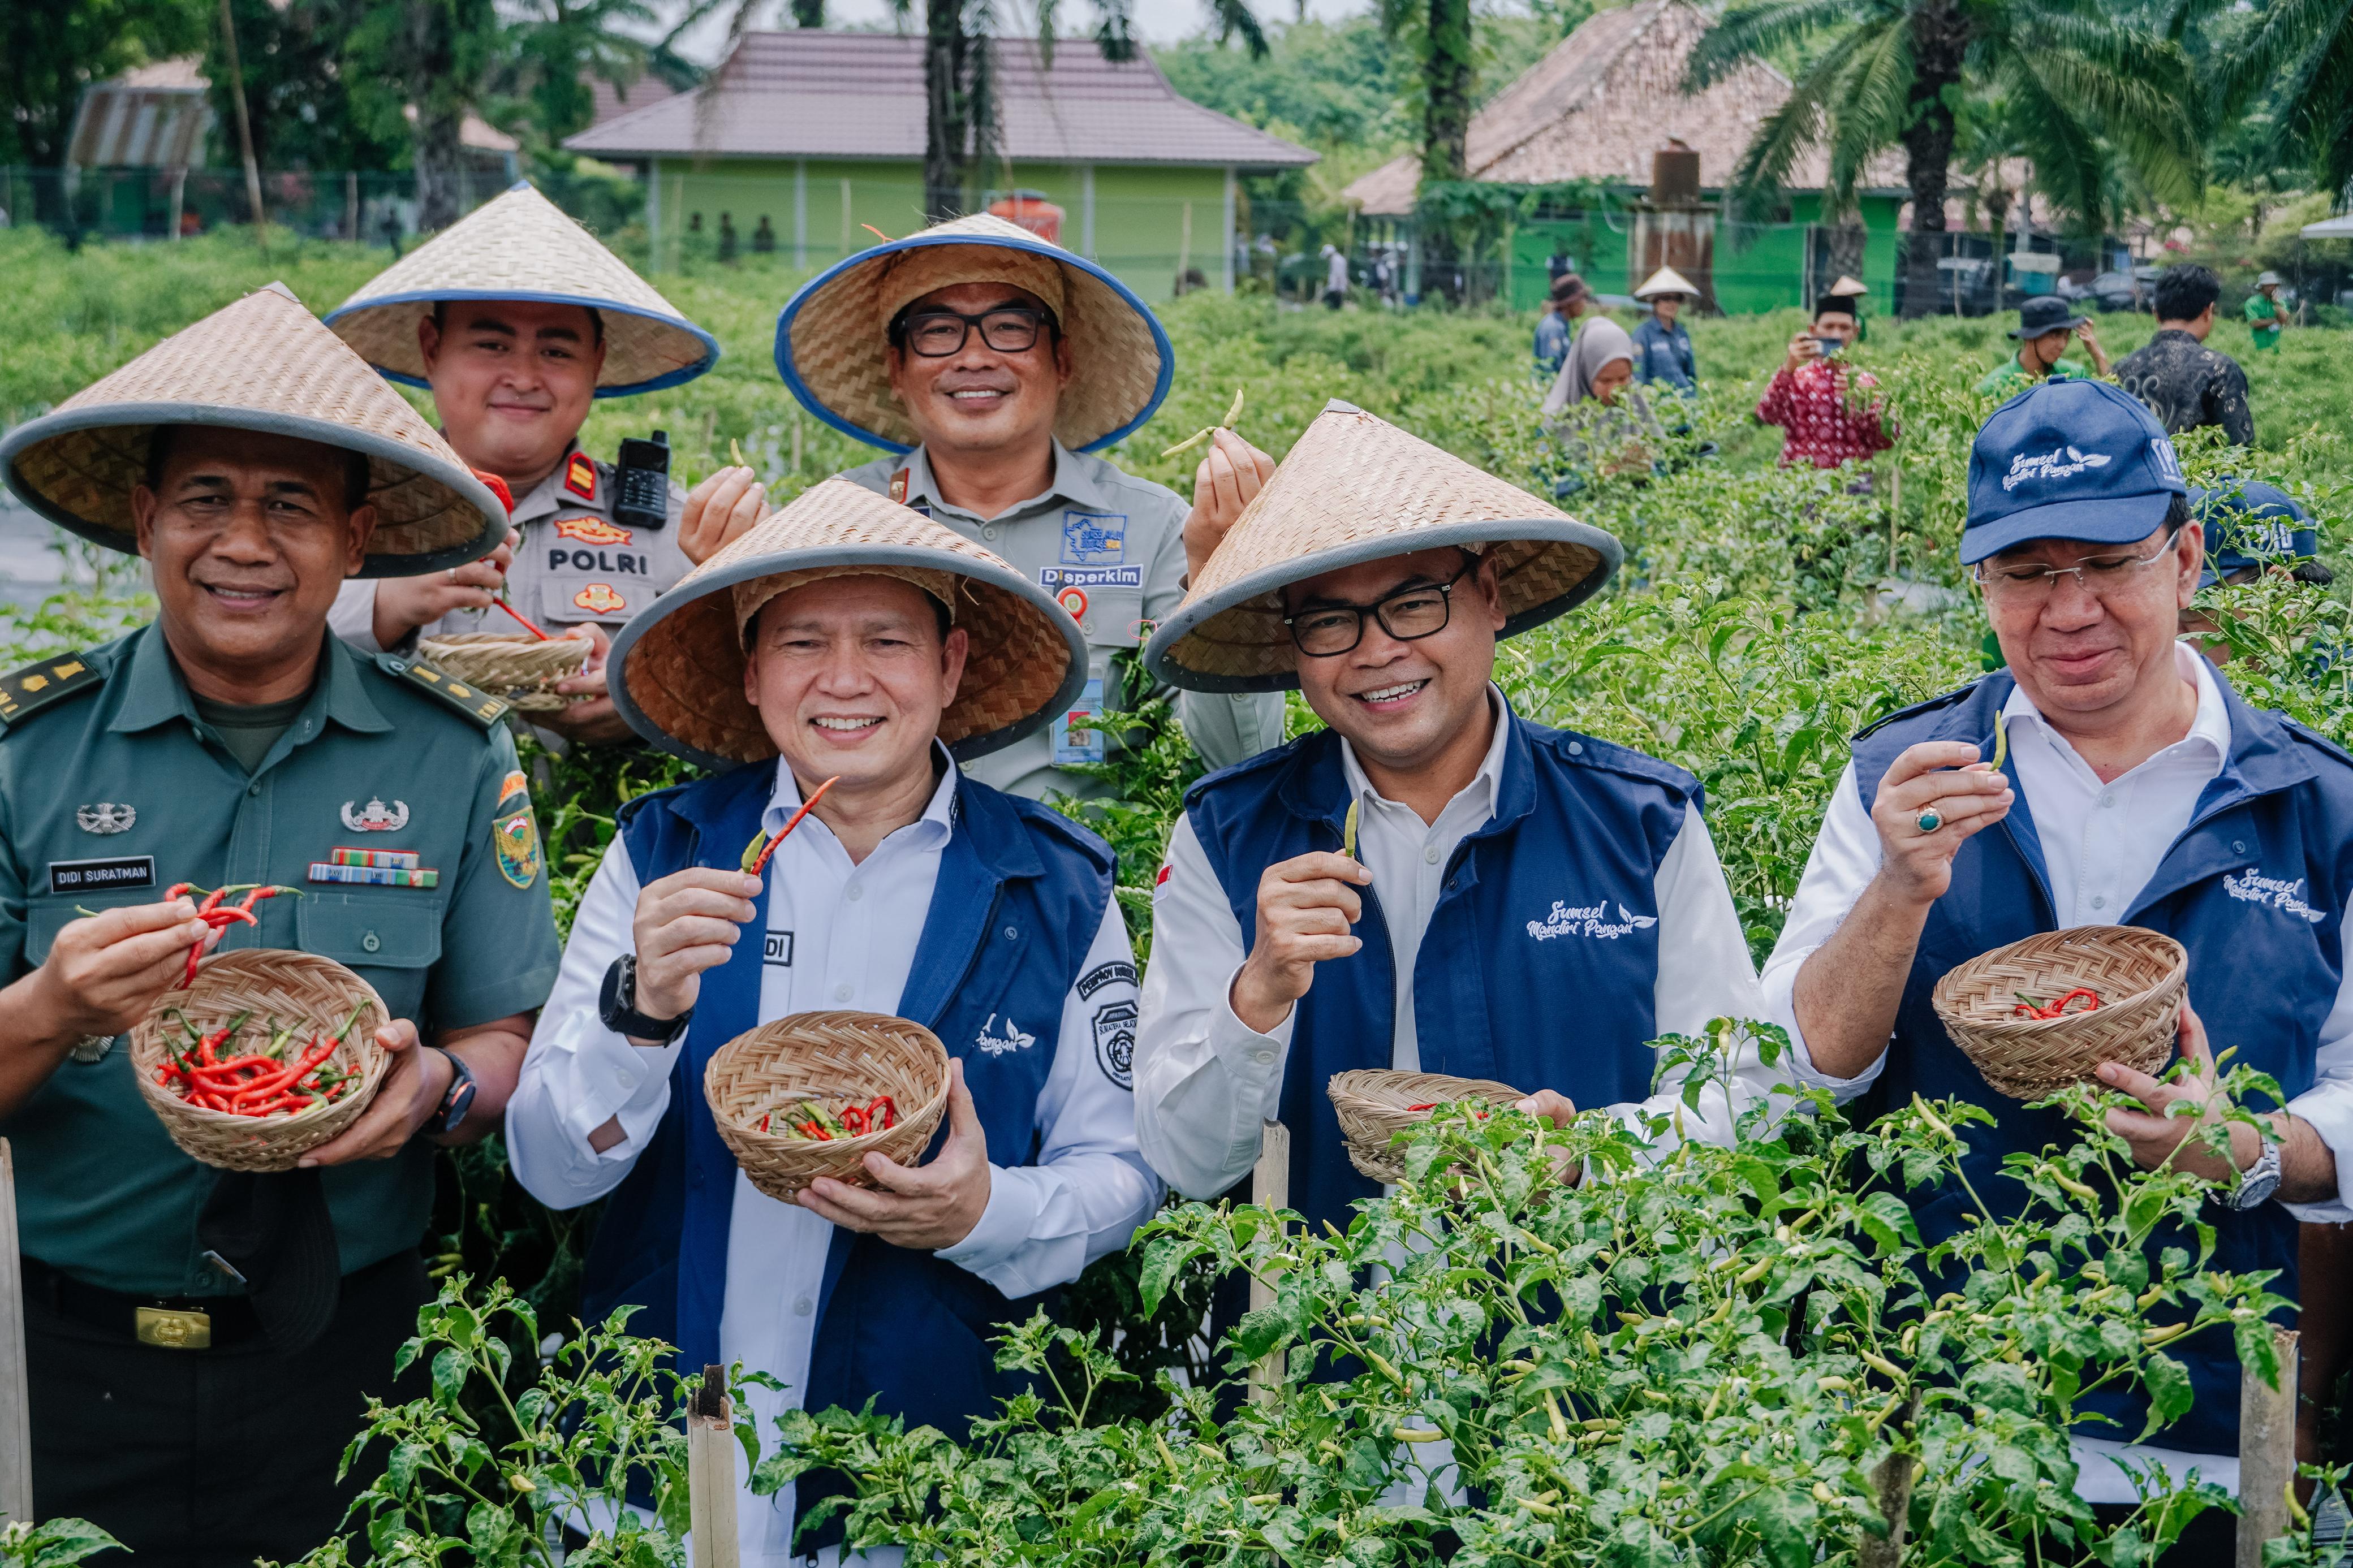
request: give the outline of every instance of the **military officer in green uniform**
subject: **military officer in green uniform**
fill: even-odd
[[[0,470],[23,501],[79,534],[146,557],[154,578],[158,619],[115,643],[50,657],[0,680],[0,1134],[14,1142],[31,1379],[34,1498],[42,1515],[91,1518],[148,1561],[206,1567],[301,1556],[330,1537],[360,1477],[338,1486],[335,1468],[371,1394],[394,1394],[392,1359],[428,1292],[418,1250],[433,1199],[433,1143],[468,1142],[495,1130],[559,960],[541,852],[502,704],[398,655],[360,653],[327,632],[327,610],[345,577],[478,560],[504,531],[496,500],[415,414],[290,295],[274,284],[195,324],[0,441]],[[188,899],[162,896],[182,883],[289,887],[221,942],[332,957],[375,986],[395,1021],[378,1034],[392,1067],[359,1119],[288,1173],[217,1172],[178,1150],[142,1099],[122,1035],[183,977],[190,948],[212,939]]]
[[[480,563],[347,584],[332,616],[337,634],[366,650],[411,651],[420,637],[480,632],[529,636],[491,601],[495,595],[544,629],[582,628],[596,646],[586,669],[556,689],[581,699],[561,711],[533,714],[534,724],[571,740],[593,742],[635,740],[605,693],[604,654],[613,633],[691,567],[678,541],[685,490],[649,472],[636,475],[584,451],[577,437],[594,400],[673,386],[704,373],[718,357],[713,341],[528,183],[521,183],[379,274],[327,316],[326,323],[388,378],[431,390],[444,437],[464,463],[501,479],[512,498],[512,542]]]
[[[1182,600],[1185,584],[1273,469],[1271,460],[1230,431],[1219,431],[1198,468],[1193,503],[1093,454],[1143,426],[1166,395],[1173,373],[1172,348],[1152,312],[1109,272],[1005,220],[983,215],[956,220],[853,256],[811,281],[781,311],[775,355],[786,384],[818,419],[892,453],[841,476],[920,510],[984,545],[1045,588],[1077,619],[1091,651],[1087,682],[1076,704],[1037,735],[969,763],[966,772],[992,786],[1036,799],[1052,789],[1084,797],[1105,787],[1071,769],[1106,759],[1107,735],[1096,727],[1106,706],[1133,706],[1145,693],[1118,690],[1114,656],[1132,652]],[[1177,718],[1210,767],[1227,766],[1281,742],[1284,705],[1279,693],[1177,692]],[[702,558],[750,526],[764,510],[752,473],[741,468],[712,476],[691,499],[682,524],[687,552]]]

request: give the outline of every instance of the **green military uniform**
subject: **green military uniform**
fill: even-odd
[[[1982,378],[1976,387],[1978,395],[2005,401],[2045,379],[2026,369],[2016,353]],[[2084,378],[2085,373],[2063,361],[2052,365],[2046,377],[2052,380]]]
[[[1050,788],[1082,798],[1103,794],[1102,783],[1067,770],[1074,764],[1103,762],[1109,749],[1105,731],[1088,728],[1107,704],[1131,707],[1140,695],[1116,690],[1110,661],[1114,653],[1133,652],[1184,598],[1187,563],[1182,532],[1191,507],[1166,487],[1127,474],[1099,457],[1072,451],[1056,442],[1052,481],[1039,496],[986,521],[949,505],[941,497],[923,447],[849,469],[839,477],[913,507],[989,549],[1052,595],[1077,618],[1091,652],[1088,680],[1076,706],[1035,735],[965,764],[969,775],[1008,793],[1041,799]],[[1284,708],[1281,693],[1214,693],[1177,692],[1176,716],[1211,770],[1231,765],[1282,742]]]
[[[80,911],[156,900],[169,884],[286,884],[302,891],[258,905],[259,927],[231,926],[221,945],[294,949],[338,960],[375,985],[394,1017],[416,1020],[425,1037],[534,1009],[550,992],[560,961],[543,864],[502,705],[396,656],[362,656],[330,637],[313,691],[250,775],[199,712],[156,626],[108,646],[33,666],[0,682],[0,979],[13,981],[42,963],[58,931]],[[237,1289],[200,1256],[195,1223],[217,1173],[176,1149],[142,1100],[121,1040],[101,1055],[80,1049],[0,1126],[15,1145],[22,1251],[74,1278],[125,1295],[221,1296]],[[433,1194],[432,1150],[420,1140],[394,1158],[328,1168],[322,1181],[346,1274],[418,1244]],[[415,852],[432,886],[385,886],[332,880],[336,848]]]
[[[616,466],[590,458],[575,443],[549,476],[516,500],[511,521],[521,535],[507,578],[509,604],[544,628],[595,622],[614,635],[635,614],[686,574],[692,565],[678,542],[686,490],[673,482],[668,491],[669,521],[660,529],[622,528],[613,517],[617,493]],[[346,583],[330,614],[330,625],[339,636],[367,652],[378,648],[374,631],[375,582]],[[511,616],[495,608],[456,610],[419,631],[419,637],[484,632],[527,636]]]

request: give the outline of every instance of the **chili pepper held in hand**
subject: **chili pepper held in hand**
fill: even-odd
[[[745,873],[755,876],[763,874],[767,861],[780,844],[790,836],[803,819],[839,779],[839,774],[821,783],[772,839],[764,833],[755,837],[744,849],[740,867]]]

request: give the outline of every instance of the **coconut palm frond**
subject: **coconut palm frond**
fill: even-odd
[[[1817,33],[1901,12],[1879,0],[1757,0],[1751,4],[1734,5],[1704,35],[1685,61],[1685,90],[1696,92],[1715,84],[1743,63],[1807,41]]]
[[[1269,44],[1261,24],[1247,0],[1209,0],[1209,7],[1219,44],[1224,45],[1238,36],[1241,38],[1250,58],[1261,60],[1269,56]]]
[[[2007,124],[2019,150],[2032,163],[2035,185],[2089,230],[2104,226],[2107,216],[2107,195],[2112,172],[2104,145],[2077,112],[2077,100],[2054,85],[2065,74],[2047,68],[2052,63],[2012,53],[2005,58],[2000,79],[2004,92]]]
[[[2143,184],[2162,201],[2184,205],[2195,203],[2204,187],[2206,159],[2188,65],[2178,47],[2148,35],[2114,37],[2118,30],[2081,29],[2070,25],[2033,30],[2021,41],[2028,45],[2009,57],[2008,82],[2034,81],[2042,90],[2042,99],[2020,103],[2031,117],[2028,125],[2038,130],[2049,120],[2048,105],[2087,138],[2100,129],[2123,150]],[[2073,188],[2082,189],[2081,171],[2068,176]],[[2052,144],[2063,147],[2074,139],[2072,132]]]
[[[1845,81],[1857,59],[1866,55],[1886,33],[1902,30],[1898,25],[1884,21],[1851,29],[1833,42],[1799,76],[1780,107],[1764,119],[1736,171],[1732,184],[1736,211],[1746,219],[1756,221],[1775,205],[1799,157],[1835,133],[1836,121],[1845,107]]]
[[[1883,23],[1856,29],[1854,56],[1842,74],[1837,108],[1831,117],[1824,200],[1827,206],[1841,212],[1854,207],[1857,188],[1872,158],[1900,137],[1910,111],[1909,98],[1915,76],[1910,28]]]

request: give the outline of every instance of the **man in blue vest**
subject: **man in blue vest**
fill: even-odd
[[[955,761],[1014,743],[1065,710],[1086,673],[1082,632],[1040,587],[942,524],[852,483],[828,479],[715,553],[616,639],[611,658],[616,705],[651,743],[725,772],[632,801],[583,900],[507,1123],[515,1173],[540,1200],[565,1208],[611,1194],[583,1280],[587,1316],[638,1304],[634,1331],[670,1340],[686,1367],[738,1361],[788,1385],[750,1400],[764,1432],[784,1408],[866,1405],[959,1436],[1017,1384],[995,1370],[990,1336],[1129,1237],[1157,1205],[1161,1189],[1136,1152],[1131,1086],[1137,981],[1104,844],[1059,813],[979,784]],[[755,1026],[795,1013],[843,1008],[898,1015],[930,1027],[955,1058],[945,1138],[920,1166],[868,1154],[869,1188],[820,1177],[789,1205],[753,1188],[721,1142],[702,1084],[713,1051]],[[779,1566],[793,1555],[794,1518],[824,1486],[809,1477],[775,1499],[744,1496],[739,1509],[742,1561]],[[780,831],[805,798],[812,808],[758,877],[741,869],[747,844]]]
[[[1931,988],[1954,965],[2034,932],[2125,922],[2173,935],[2189,952],[2179,1049],[2200,1071],[2170,1086],[2112,1062],[2098,1076],[2147,1108],[2107,1117],[2145,1167],[2168,1160],[2217,1184],[2203,1217],[2215,1227],[2215,1269],[2284,1271],[2273,1289],[2295,1297],[2297,1219],[2347,1219],[2339,1153],[2353,1146],[2353,994],[2344,947],[2346,900],[2353,886],[2353,759],[2304,728],[2245,703],[2176,628],[2200,582],[2204,547],[2168,438],[2144,407],[2114,385],[2084,379],[2043,382],[1989,418],[1973,448],[1961,560],[1973,567],[2008,668],[1860,733],[1764,980],[1768,1003],[1791,1030],[1805,1074],[1851,1098],[1876,1080],[1891,1102],[1956,1096],[1989,1107],[1998,1123],[1969,1130],[1965,1168],[1989,1204],[2021,1203],[2021,1189],[1998,1173],[2004,1156],[2070,1139],[2060,1112],[2028,1110],[1989,1089],[1934,1016]],[[2135,1394],[2091,1402],[2119,1422],[2076,1438],[2077,1495],[2121,1514],[2137,1495],[2116,1460],[2126,1456],[2235,1486],[2239,1373],[2228,1331],[2202,1331],[2168,1348],[2188,1369],[2198,1397],[2156,1447],[2127,1447],[2144,1408]],[[2202,1011],[2240,1059],[2276,1078],[2289,1104],[2269,1114],[2278,1142],[2235,1126],[2228,1163],[2191,1134],[2199,1116],[2164,1114],[2178,1100],[2200,1108],[2215,1096]],[[1949,1187],[1913,1196],[1923,1237],[1936,1242],[1963,1224],[1968,1195]],[[2179,1550],[2184,1561],[2223,1561],[2230,1521],[2217,1512],[2197,1521]],[[1991,770],[1998,725],[2008,729],[2007,765]]]
[[[1345,1225],[1350,1204],[1380,1189],[1350,1166],[1325,1085],[1334,1072],[1374,1067],[1501,1079],[1533,1092],[1524,1107],[1564,1120],[1575,1107],[1663,1110],[1674,1096],[1651,1097],[1655,1036],[1695,1032],[1712,1016],[1759,1016],[1754,968],[1690,773],[1620,746],[1530,723],[1514,712],[1493,679],[1497,640],[1557,616],[1597,591],[1621,558],[1612,537],[1349,405],[1334,403],[1314,423],[1192,584],[1188,600],[1149,646],[1153,672],[1172,684],[1211,691],[1298,689],[1328,728],[1203,780],[1189,792],[1156,885],[1155,942],[1137,1065],[1138,1134],[1147,1160],[1179,1192],[1208,1198],[1252,1171],[1267,1120],[1291,1131],[1290,1203],[1310,1220]],[[1736,1105],[1714,1089],[1686,1131],[1720,1138],[1764,1080],[1751,1048]]]

